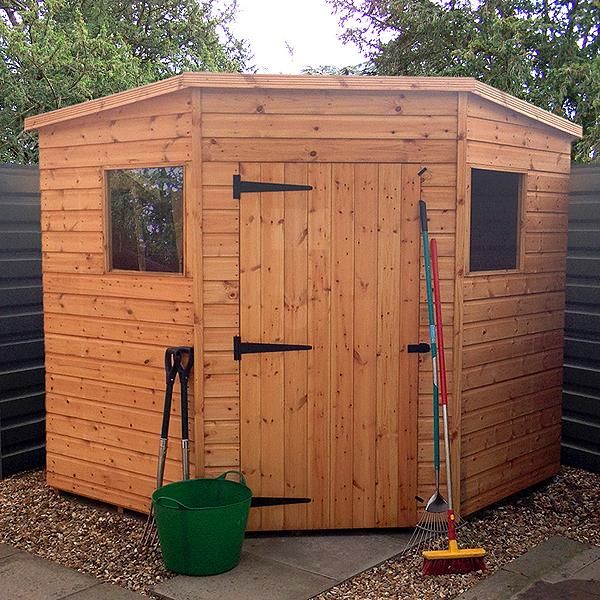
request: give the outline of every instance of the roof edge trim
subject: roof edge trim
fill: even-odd
[[[540,122],[565,133],[576,139],[580,139],[583,134],[583,130],[582,126],[560,116],[540,108],[524,100],[518,98],[484,83],[476,81],[472,92],[476,95]]]
[[[138,101],[152,98],[177,91],[187,87],[184,83],[181,74],[168,79],[140,86],[132,89],[91,100],[26,118],[24,122],[24,129],[28,131],[59,123],[73,119],[124,106]]]
[[[186,72],[168,79],[34,116],[25,118],[25,130],[29,131],[148,99],[187,88],[257,89],[332,90],[372,91],[382,90],[395,91],[469,92],[554,128],[574,138],[582,138],[582,127],[570,121],[471,78],[427,77],[340,76],[277,75],[261,74]]]

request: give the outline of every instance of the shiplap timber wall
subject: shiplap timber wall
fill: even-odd
[[[405,163],[428,166],[421,193],[428,204],[431,236],[437,238],[440,249],[451,411],[455,471],[461,480],[464,508],[468,513],[556,472],[558,436],[566,231],[566,199],[570,141],[567,136],[467,93],[283,89],[202,89],[184,90],[41,129],[40,136],[46,330],[48,342],[48,480],[53,486],[139,510],[145,509],[153,484],[164,387],[162,360],[165,345],[195,344],[194,397],[196,474],[214,475],[240,465],[239,365],[232,360],[232,339],[239,331],[239,202],[232,199],[232,174],[239,173],[240,163]],[[102,168],[180,164],[186,165],[186,272],[184,277],[107,272]],[[471,276],[465,273],[469,165],[527,171],[523,269],[519,273]],[[433,490],[431,407],[431,359],[426,355],[419,358],[417,494],[427,499]],[[167,479],[179,477],[178,422],[175,418]],[[424,275],[420,276],[420,340],[428,341]]]
[[[41,264],[39,172],[36,166],[0,165],[0,478],[32,468],[43,466],[45,458],[44,371],[44,356]]]
[[[51,486],[137,510],[145,510],[155,483],[156,461],[165,385],[163,363],[165,346],[192,344],[194,320],[190,260],[186,264],[186,276],[108,272],[105,267],[106,233],[103,169],[170,164],[185,165],[186,187],[190,178],[191,142],[191,99],[189,90],[44,128],[40,133],[40,183],[42,194],[42,234],[47,386],[47,479]],[[180,478],[180,444],[179,395],[176,389],[166,478],[172,480]],[[190,239],[189,205],[186,200],[186,237]]]
[[[471,97],[468,102],[466,160],[468,166],[525,172],[526,182],[522,211],[521,266],[515,273],[467,274],[464,278],[464,300],[462,322],[462,362],[461,469],[463,512],[469,513],[550,476],[559,470],[564,304],[570,146],[571,140],[544,126],[484,100]]]
[[[569,223],[569,238],[567,260],[567,302],[565,318],[565,353],[563,399],[562,462],[600,473],[600,236],[600,165],[575,165],[571,173]]]
[[[202,90],[204,314],[206,450],[207,473],[214,474],[239,466],[239,365],[230,359],[232,338],[239,330],[239,202],[231,199],[231,174],[239,173],[239,162],[396,162],[426,165],[428,170],[423,183],[423,197],[428,203],[431,234],[437,237],[440,245],[442,282],[448,340],[452,339],[456,181],[457,129],[457,93],[422,94],[418,92],[382,93],[275,90]],[[418,452],[418,494],[429,495],[433,484],[431,410],[431,362],[426,356],[419,359]],[[421,277],[421,339],[428,340],[424,281]],[[449,368],[453,364],[450,347]]]

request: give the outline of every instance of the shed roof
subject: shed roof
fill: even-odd
[[[260,89],[326,90],[381,91],[468,92],[510,109],[576,138],[582,135],[581,126],[472,78],[452,77],[413,77],[290,75],[188,72],[167,79],[115,94],[26,118],[25,129],[32,130],[166,94],[187,88]]]

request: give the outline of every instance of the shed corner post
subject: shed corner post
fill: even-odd
[[[454,443],[453,448],[453,476],[454,486],[453,495],[456,500],[456,512],[460,515],[462,502],[461,462],[462,458],[461,441],[462,387],[463,341],[464,289],[464,277],[467,263],[466,259],[468,235],[468,227],[467,202],[469,182],[467,176],[467,114],[468,92],[458,92],[457,137],[456,221],[455,274],[453,340],[453,373],[454,377],[451,407],[451,439]]]
[[[203,272],[202,229],[203,186],[202,169],[203,165],[202,156],[202,117],[201,110],[202,88],[190,87],[191,99],[192,123],[192,146],[189,201],[191,202],[191,226],[189,230],[191,241],[191,263],[194,321],[193,325],[194,367],[193,372],[194,400],[193,425],[194,431],[195,477],[200,477],[204,475],[205,467],[204,444],[204,369],[203,336],[204,317],[203,310]]]

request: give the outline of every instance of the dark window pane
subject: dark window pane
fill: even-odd
[[[470,243],[470,271],[479,271],[513,269],[517,267],[518,253],[520,174],[476,169],[472,169]]]
[[[183,273],[183,167],[161,167],[118,170],[109,171],[107,179],[109,192],[111,251],[111,268],[124,270]]]

